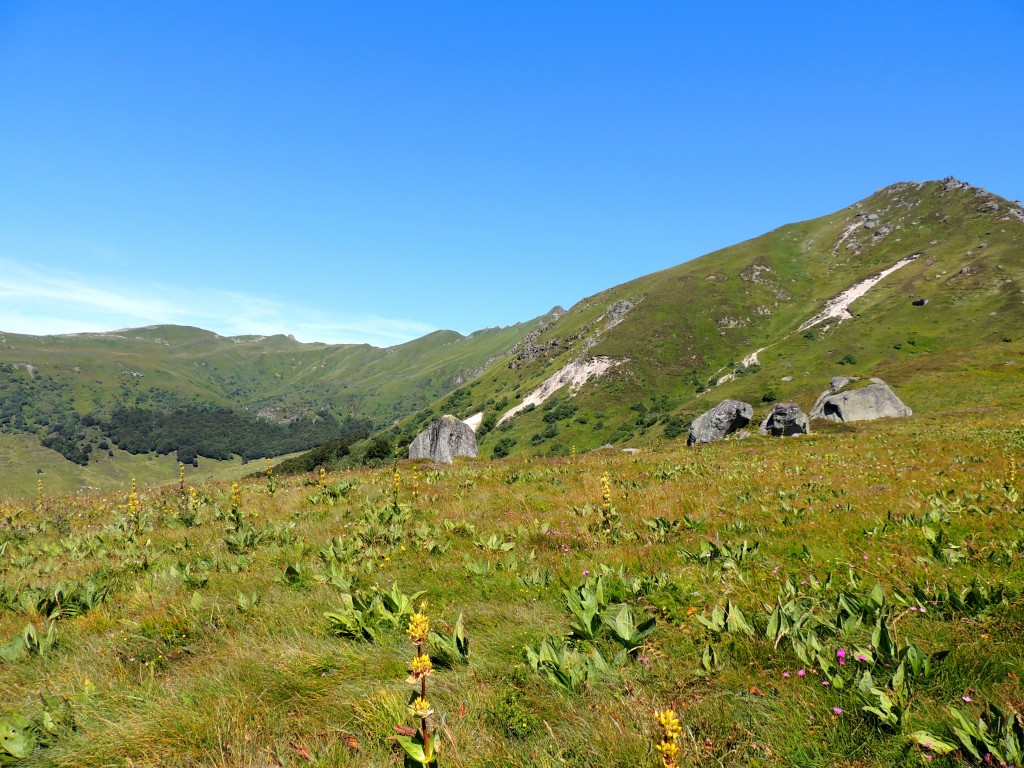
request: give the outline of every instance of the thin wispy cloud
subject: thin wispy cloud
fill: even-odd
[[[335,343],[367,343],[379,346],[391,346],[423,335],[435,329],[420,322],[369,315],[331,315],[324,312],[244,293],[205,288],[184,290],[159,284],[134,284],[124,281],[115,284],[66,271],[42,271],[8,259],[0,259],[0,331],[36,335],[107,331],[120,328],[162,324],[192,325],[204,328],[225,336],[291,334],[301,341]]]

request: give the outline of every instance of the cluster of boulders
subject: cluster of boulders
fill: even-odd
[[[864,386],[858,379],[840,376],[832,378],[829,388],[818,397],[808,415],[795,403],[775,403],[758,428],[762,435],[790,436],[810,433],[810,420],[818,418],[845,422],[869,420],[886,417],[911,416],[912,412],[881,379],[873,378]],[[455,457],[477,457],[477,444],[473,427],[452,415],[445,415],[433,423],[413,440],[408,449],[409,459],[426,458],[439,463],[452,463]],[[700,445],[721,440],[735,433],[746,435],[743,431],[753,420],[753,405],[737,400],[725,400],[694,420],[690,425],[688,445]]]
[[[876,378],[869,379],[869,383],[862,386],[856,378],[838,376],[832,379],[829,388],[818,397],[809,414],[805,413],[797,403],[776,403],[760,425],[759,431],[762,435],[789,436],[810,433],[810,419],[821,418],[834,421],[851,422],[912,415],[912,410],[901,401],[883,380]],[[725,400],[690,423],[688,445],[699,445],[717,441],[741,430],[750,424],[753,417],[753,408],[750,404],[736,400]]]

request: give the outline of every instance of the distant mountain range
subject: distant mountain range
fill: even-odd
[[[22,491],[40,468],[49,476],[96,488],[124,481],[127,446],[149,460],[187,448],[185,459],[224,458],[229,446],[186,445],[167,423],[190,419],[198,433],[233,421],[252,458],[265,450],[293,452],[338,437],[376,430],[375,441],[405,444],[432,419],[448,411],[464,419],[477,414],[481,456],[582,451],[605,443],[636,444],[684,435],[689,419],[729,396],[767,407],[774,400],[793,400],[808,408],[833,375],[880,376],[921,416],[970,407],[995,407],[1024,398],[1024,208],[953,178],[939,181],[894,184],[838,212],[776,229],[765,235],[613,288],[525,323],[463,335],[445,330],[385,350],[365,345],[302,344],[284,336],[227,338],[196,328],[158,326],[105,333],[39,337],[0,333],[0,471],[4,486]],[[146,443],[145,423],[162,425],[162,444]],[[138,425],[131,447],[117,423]],[[150,479],[157,480],[177,465],[168,460]],[[372,439],[352,449],[357,457]]]

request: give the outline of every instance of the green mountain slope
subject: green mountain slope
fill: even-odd
[[[28,374],[53,378],[52,387],[80,414],[113,409],[118,405],[192,400],[257,411],[266,408],[266,415],[282,419],[328,410],[380,420],[391,419],[446,392],[483,368],[489,359],[506,352],[532,325],[526,323],[504,328],[489,329],[464,337],[452,331],[439,331],[405,344],[383,349],[365,345],[304,344],[284,336],[256,337],[224,337],[196,328],[156,326],[105,333],[39,337],[0,333],[0,362]]]
[[[104,488],[123,474],[108,460],[115,449],[110,417],[122,408],[156,411],[162,421],[182,421],[185,408],[191,419],[205,419],[211,429],[249,419],[253,434],[267,431],[266,424],[279,424],[278,432],[292,447],[306,435],[306,447],[343,435],[352,419],[383,426],[449,392],[509,350],[521,336],[537,325],[537,321],[485,330],[466,336],[443,330],[387,350],[364,345],[302,344],[286,336],[225,338],[198,328],[158,326],[105,333],[39,337],[0,332],[0,453],[7,457],[0,469],[0,495],[34,487],[36,469],[80,479],[79,485]],[[26,455],[25,441],[6,439],[30,435],[42,451]],[[167,473],[156,473],[162,481],[176,478],[177,465],[169,460]],[[163,453],[190,447],[177,444],[151,448]],[[338,423],[338,428],[324,438],[324,419]],[[74,469],[75,465],[91,465],[90,472]],[[221,457],[222,451],[203,453],[199,455]],[[23,470],[33,465],[32,478]]]
[[[692,418],[728,396],[768,407],[772,399],[797,401],[807,410],[833,375],[881,376],[921,415],[969,406],[992,407],[1024,395],[1024,340],[1024,210],[1017,204],[951,178],[937,182],[896,184],[834,214],[778,228],[770,233],[589,297],[533,335],[465,392],[463,400],[448,400],[412,417],[390,436],[403,442],[445,405],[457,405],[462,418],[482,410],[491,422],[568,366],[606,356],[617,364],[570,396],[566,385],[537,407],[520,413],[480,436],[481,456],[507,452],[566,453],[575,445],[580,451],[606,443],[636,443],[677,434]],[[806,327],[836,296],[887,270],[893,270],[849,304],[849,320],[828,319]]]
[[[808,409],[833,375],[880,376],[889,382],[918,415],[954,414],[964,408],[997,408],[1024,397],[1024,292],[1024,208],[953,178],[923,183],[898,183],[836,213],[787,226],[677,266],[612,288],[527,323],[481,331],[466,337],[444,330],[386,350],[363,345],[302,344],[285,336],[224,338],[200,329],[168,326],[59,337],[0,336],[0,426],[10,436],[30,434],[74,459],[74,448],[102,443],[104,418],[123,406],[171,411],[184,406],[226,409],[284,423],[360,416],[385,429],[372,440],[403,446],[439,414],[483,415],[478,434],[482,457],[512,453],[562,454],[606,444],[630,445],[683,436],[689,420],[728,396],[753,402],[760,418],[774,400],[794,401]],[[4,441],[7,467],[24,466],[18,442]],[[357,460],[371,443],[367,441],[352,451]]]

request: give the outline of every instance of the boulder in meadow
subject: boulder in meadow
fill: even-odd
[[[903,417],[912,415],[912,410],[900,400],[900,399],[882,379],[872,378],[871,383],[865,386],[836,392],[831,390],[821,394],[811,412],[811,418],[820,418],[845,422],[870,420],[889,417]]]
[[[714,407],[691,422],[688,439],[688,445],[699,445],[713,442],[724,439],[728,435],[748,425],[753,417],[753,409],[750,404],[736,400],[724,400]]]
[[[762,435],[781,436],[790,436],[810,433],[809,418],[796,403],[776,403],[762,423],[759,430]]]
[[[474,431],[468,424],[451,415],[444,415],[416,437],[409,446],[409,459],[428,458],[439,463],[452,463],[456,456],[477,457],[477,445]]]

